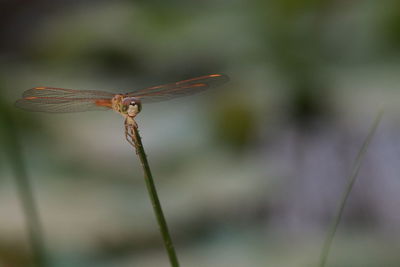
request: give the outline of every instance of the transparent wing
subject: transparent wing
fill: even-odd
[[[139,98],[142,102],[155,102],[167,100],[173,98],[185,96],[194,94],[203,91],[207,89],[214,88],[221,85],[225,83],[229,80],[228,76],[220,74],[211,74],[213,75],[208,75],[190,79],[168,84],[151,87],[138,90],[127,94],[128,96],[135,97]]]
[[[112,98],[115,94],[103,91],[91,90],[79,90],[59,88],[47,87],[36,87],[31,89],[27,90],[23,93],[23,98],[32,97],[52,97],[75,98],[86,98],[90,99],[103,98]]]
[[[114,94],[102,91],[86,90],[79,90],[45,87],[37,87],[28,90],[23,93],[23,98],[16,102],[16,106],[23,109],[31,111],[47,112],[56,113],[77,112],[95,110],[103,110],[111,108],[111,100]]]

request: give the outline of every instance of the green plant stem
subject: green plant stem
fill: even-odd
[[[170,260],[171,266],[175,267],[179,267],[179,264],[174,247],[168,228],[162,209],[158,196],[154,182],[149,165],[137,127],[133,127],[134,131],[135,143],[136,151],[139,157],[143,168],[145,181],[151,201],[157,220],[164,243],[166,249]]]
[[[324,267],[326,264],[332,244],[335,235],[343,214],[344,209],[357,177],[364,157],[372,138],[374,135],[383,115],[383,111],[380,111],[374,121],[369,131],[367,136],[360,149],[354,162],[352,170],[348,178],[348,183],[342,196],[334,219],[324,243],[320,256],[319,267]]]
[[[18,132],[13,118],[8,113],[3,113],[4,124],[5,144],[5,148],[10,158],[13,171],[15,176],[18,193],[24,213],[25,217],[27,231],[28,233],[34,259],[35,266],[42,267],[48,266],[47,257],[44,242],[42,226],[40,222],[38,211],[33,192],[27,173],[21,150],[21,147],[18,138]]]

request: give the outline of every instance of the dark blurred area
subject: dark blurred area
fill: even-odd
[[[398,99],[400,95],[400,2],[395,0],[373,1],[270,0],[142,1],[2,0],[0,7],[0,130],[10,129],[4,117],[14,121],[43,224],[46,242],[53,266],[169,266],[136,155],[124,139],[123,118],[113,112],[90,112],[53,115],[16,110],[14,103],[27,88],[42,86],[122,92],[214,73],[226,73],[231,81],[220,88],[190,97],[145,105],[137,119],[164,209],[182,266],[311,266],[317,262],[322,245],[358,151],[379,109],[385,109],[384,119],[370,146],[338,231],[329,261],[332,266],[400,266],[400,218],[398,214],[400,182],[400,128]],[[0,266],[29,266],[32,258],[24,226],[24,217],[10,165],[10,154],[4,148],[9,141],[5,130],[0,132],[0,246]]]

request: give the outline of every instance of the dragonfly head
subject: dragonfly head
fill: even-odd
[[[126,115],[133,118],[134,117],[141,111],[141,102],[138,98],[132,97],[126,97],[122,99],[121,104],[121,113],[124,115]]]

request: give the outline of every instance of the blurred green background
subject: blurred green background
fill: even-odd
[[[138,1],[4,0],[0,2],[0,111],[15,120],[27,169],[37,201],[52,266],[169,266],[136,155],[123,137],[123,118],[113,112],[91,112],[55,115],[19,111],[13,105],[24,90],[37,86],[104,90],[119,92],[215,73],[226,73],[231,81],[223,87],[194,96],[144,106],[137,119],[164,210],[182,266],[210,266],[217,267],[262,266],[287,267],[312,266],[317,262],[323,242],[356,155],[377,112],[385,107],[384,119],[372,143],[349,201],[332,250],[328,266],[400,266],[400,193],[400,125],[398,104],[400,77],[400,2],[396,0],[371,1],[271,0]],[[0,260],[0,266],[29,266],[31,259],[23,212],[12,172],[10,154],[5,147],[10,141],[4,131],[0,131]],[[9,129],[10,125],[1,120],[0,129]]]

